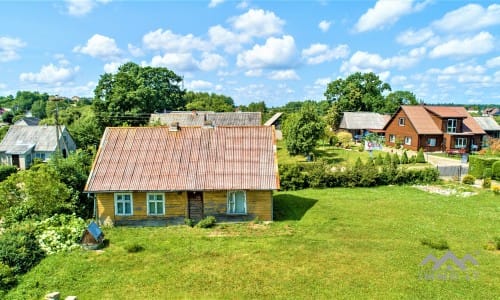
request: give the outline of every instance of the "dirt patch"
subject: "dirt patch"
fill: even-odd
[[[440,186],[426,185],[424,186],[418,185],[413,186],[416,188],[430,193],[443,195],[448,196],[453,196],[468,197],[473,196],[478,194],[477,192],[457,186],[454,187],[450,186]]]

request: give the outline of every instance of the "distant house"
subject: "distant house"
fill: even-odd
[[[173,123],[177,123],[181,126],[202,126],[206,123],[210,123],[214,126],[260,126],[262,121],[260,112],[218,112],[196,111],[187,112],[183,111],[173,111],[175,112],[159,113],[152,114],[150,118],[150,124],[158,124],[170,126]]]
[[[282,112],[277,112],[279,113],[276,113],[264,123],[264,126],[274,126],[276,130],[276,136],[278,140],[281,140],[282,138],[281,126],[282,122],[281,117],[283,114]]]
[[[39,124],[40,120],[39,118],[33,117],[25,117],[21,119],[20,119],[13,124],[13,125],[24,126],[36,126]]]
[[[500,114],[500,109],[498,108],[492,107],[494,108],[487,108],[482,111],[482,116],[499,116]]]
[[[493,117],[474,117],[475,120],[479,125],[486,133],[489,137],[494,138],[500,138],[500,126]]]
[[[261,126],[226,126],[180,127],[175,124],[169,127],[152,127],[106,128],[84,191],[95,195],[98,222],[102,224],[110,223],[118,225],[155,225],[171,223],[182,223],[185,218],[199,220],[207,216],[214,216],[220,221],[273,220],[273,191],[279,189],[279,178],[277,164],[274,128]]]
[[[60,126],[60,130],[57,134],[57,126],[18,126],[12,125],[9,129],[4,138],[0,144],[0,161],[2,164],[13,165],[21,169],[27,169],[32,163],[35,158],[44,161],[48,160],[57,150],[58,146],[64,158],[70,152],[76,150],[76,146],[65,126]]]
[[[364,136],[370,133],[383,134],[383,129],[389,120],[391,116],[377,113],[373,112],[344,112],[339,128],[342,131],[346,131],[351,133],[355,139],[359,139]]]
[[[399,108],[389,121],[384,128],[385,132],[386,144],[393,146],[399,144],[408,149],[415,150],[422,148],[426,151],[467,152],[474,151],[480,149],[483,137],[486,133],[479,125],[468,113],[464,107],[434,106],[415,105],[415,106],[404,105]]]

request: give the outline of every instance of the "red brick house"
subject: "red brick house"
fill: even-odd
[[[415,150],[422,148],[426,151],[467,152],[480,150],[482,137],[486,134],[476,121],[469,114],[464,107],[436,106],[415,105],[415,106],[404,105],[399,108],[389,121],[384,128],[385,132],[386,145],[393,146],[400,144],[406,149]]]

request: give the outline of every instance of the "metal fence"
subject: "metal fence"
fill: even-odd
[[[468,173],[468,166],[457,165],[449,166],[438,166],[440,165],[436,166],[438,171],[439,171],[440,176],[452,177],[456,176],[459,180],[465,175]]]

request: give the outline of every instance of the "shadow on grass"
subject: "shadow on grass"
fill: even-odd
[[[330,164],[334,164],[339,163],[345,161],[345,158],[339,157],[339,154],[335,152],[333,148],[326,148],[324,149],[315,149],[314,152],[315,158],[318,159],[320,158]]]
[[[301,220],[304,215],[310,208],[314,206],[317,201],[313,199],[300,197],[294,195],[286,194],[282,194],[274,196],[274,204],[273,219],[276,221],[297,220]]]

